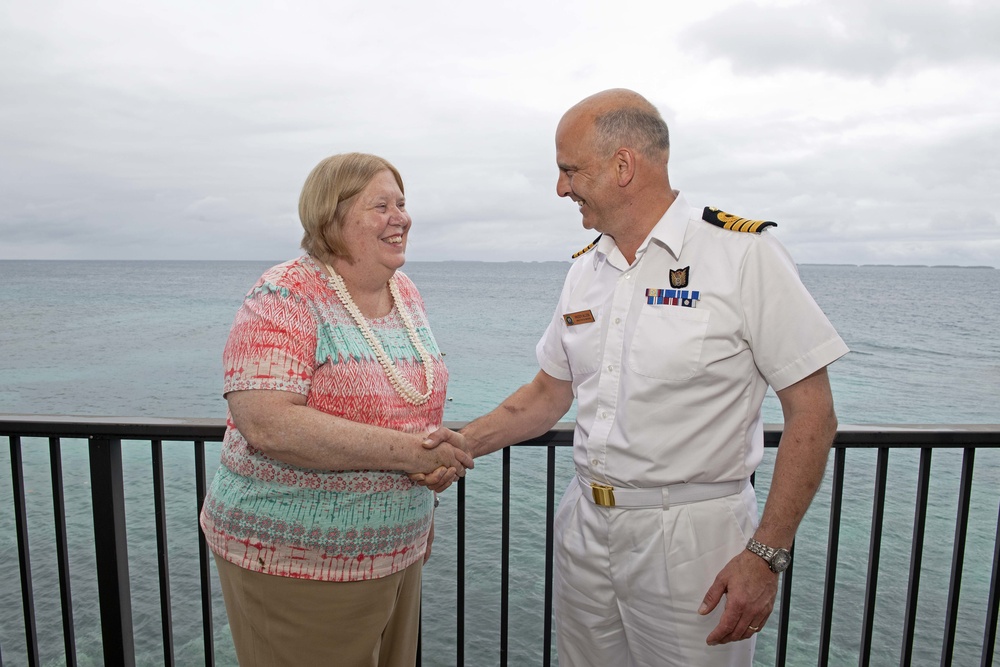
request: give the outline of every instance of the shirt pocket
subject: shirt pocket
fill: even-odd
[[[629,353],[629,365],[632,371],[641,376],[664,380],[687,380],[697,372],[711,313],[706,310],[673,306],[669,307],[644,307],[640,312]]]
[[[562,340],[564,345],[571,373],[575,376],[594,373],[600,365],[600,342],[601,328],[599,311],[593,310],[596,321],[567,326]]]

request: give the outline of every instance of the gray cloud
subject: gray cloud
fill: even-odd
[[[916,123],[910,108],[885,109],[877,104],[872,112],[858,111],[830,121],[805,114],[787,114],[737,126],[728,120],[687,122],[674,155],[674,184],[707,202],[746,217],[771,219],[780,223],[776,234],[795,251],[796,259],[803,262],[888,263],[946,263],[996,265],[1000,252],[1000,224],[997,219],[998,194],[994,184],[1000,181],[1000,135],[993,128],[997,115],[973,108],[957,109],[946,106],[922,110]]]
[[[789,5],[766,5],[754,2],[743,2],[729,7],[710,18],[691,25],[679,38],[683,46],[702,56],[727,60],[735,71],[754,74],[797,69],[820,71],[854,77],[879,78],[928,66],[945,66],[978,61],[1000,62],[1000,4],[986,0],[947,3],[936,0],[815,0],[811,2]]]
[[[242,259],[281,260],[296,254],[301,233],[295,209],[302,180],[319,159],[336,152],[360,150],[384,155],[401,169],[414,222],[409,259],[562,260],[593,239],[572,203],[556,198],[553,131],[563,110],[586,95],[613,86],[633,86],[659,105],[673,130],[672,180],[694,202],[780,222],[779,234],[799,261],[871,262],[878,258],[920,255],[932,263],[997,263],[997,246],[995,183],[1000,181],[1000,76],[994,39],[996,10],[977,3],[903,5],[890,0],[769,7],[736,3],[708,22],[695,23],[678,8],[581,4],[577,13],[519,0],[499,12],[471,4],[379,2],[343,10],[322,2],[300,2],[280,13],[265,6],[240,7],[180,0],[167,6],[110,0],[92,7],[39,0],[10,6],[0,35],[0,257]],[[654,40],[636,36],[633,26],[640,19],[665,26]],[[608,60],[604,44],[629,43],[628,61]],[[733,60],[733,72],[691,52]]]

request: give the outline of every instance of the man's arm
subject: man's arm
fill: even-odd
[[[573,401],[572,382],[557,379],[540,370],[532,381],[522,386],[491,412],[471,422],[458,432],[443,428],[428,435],[424,447],[433,448],[444,441],[477,457],[496,451],[510,445],[542,435],[548,430],[567,412]],[[428,475],[410,474],[410,478],[435,490],[438,481],[439,470]]]
[[[797,529],[822,480],[831,445],[836,433],[837,423],[827,372],[824,368],[777,393],[784,416],[784,426],[775,462],[773,477],[761,521],[754,537],[768,546],[790,548]],[[707,614],[715,608],[725,593],[726,599],[725,610],[718,625],[707,638],[707,644],[714,645],[748,638],[755,632],[749,627],[762,628],[772,610],[777,590],[778,574],[771,572],[765,560],[745,549],[730,561],[720,573],[704,598],[700,613]]]
[[[569,409],[573,401],[572,382],[556,379],[540,369],[532,381],[524,385],[506,399],[493,411],[473,421],[460,431],[468,442],[468,450],[475,458],[517,443],[542,435],[556,424]]]

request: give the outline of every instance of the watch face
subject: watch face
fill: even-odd
[[[771,559],[770,564],[770,568],[777,573],[783,572],[789,565],[791,561],[791,556],[788,550],[782,549],[777,549]]]

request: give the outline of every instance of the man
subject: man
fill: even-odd
[[[492,412],[470,423],[460,434],[438,434],[427,446],[446,436],[480,456],[546,432],[578,401],[574,446],[576,473],[555,516],[555,593],[560,663],[574,666],[677,665],[751,665],[756,632],[767,622],[795,532],[821,481],[837,422],[825,367],[848,349],[800,282],[794,263],[762,222],[742,220],[714,210],[693,207],[668,183],[668,129],[655,107],[631,90],[608,90],[583,100],[564,115],[556,130],[557,194],[577,202],[585,227],[602,235],[570,268],[555,314],[537,347],[540,372]],[[785,418],[769,496],[758,526],[756,498],[747,480],[763,456],[761,405],[768,383],[776,390]],[[723,228],[734,220],[749,233]]]

